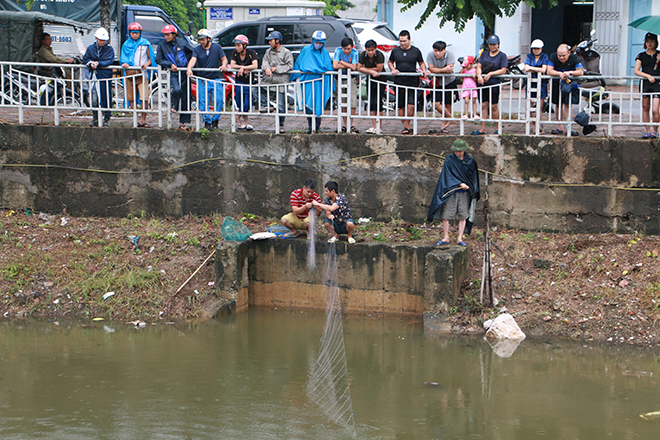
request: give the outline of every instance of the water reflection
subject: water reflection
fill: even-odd
[[[325,319],[324,313],[255,310],[199,325],[151,326],[140,330],[123,324],[104,323],[88,329],[78,324],[35,322],[0,324],[0,439],[136,439],[181,439],[185,438],[266,439],[352,438],[349,433],[331,423],[309,403],[305,389],[309,371],[316,358]],[[346,350],[358,439],[527,439],[540,437],[558,439],[655,439],[660,431],[660,421],[645,422],[638,415],[660,410],[658,350],[594,346],[526,340],[511,358],[501,358],[480,338],[425,336],[421,324],[405,320],[350,317],[344,319]]]

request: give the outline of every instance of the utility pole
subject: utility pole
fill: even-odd
[[[111,0],[100,0],[100,11],[101,27],[105,28],[108,32],[111,38],[112,35],[111,28]],[[110,40],[108,44],[112,43]]]

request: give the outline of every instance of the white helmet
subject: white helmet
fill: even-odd
[[[206,29],[200,29],[197,33],[197,39],[202,38],[211,38],[211,36],[210,32]]]
[[[539,48],[537,49],[542,49],[544,46],[544,42],[540,39],[536,39],[531,43],[530,48],[532,49]]]
[[[98,28],[94,35],[96,39],[102,40],[106,41],[110,39],[108,32],[105,28]]]
[[[323,31],[319,30],[313,32],[312,37],[313,40],[321,41],[325,41],[326,39],[326,35]]]

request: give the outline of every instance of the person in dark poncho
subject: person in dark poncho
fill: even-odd
[[[441,210],[444,237],[435,246],[449,245],[449,220],[458,215],[459,223],[457,244],[461,246],[468,246],[462,239],[464,232],[469,235],[473,223],[467,221],[470,216],[472,201],[476,202],[480,197],[479,189],[478,168],[477,164],[473,157],[466,153],[469,148],[466,142],[458,138],[451,146],[452,153],[446,159],[436,187],[426,221],[431,222]]]

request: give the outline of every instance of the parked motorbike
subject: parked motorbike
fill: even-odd
[[[525,75],[524,70],[524,64],[521,60],[522,55],[518,55],[508,56],[507,75]],[[520,78],[511,78],[511,87],[514,89],[520,89],[524,83],[524,79]]]
[[[594,76],[601,75],[600,64],[601,57],[592,47],[598,40],[593,38],[596,32],[594,28],[590,33],[589,39],[581,42],[574,48],[574,53],[582,60],[585,71],[585,75]],[[578,82],[581,87],[603,87],[606,85],[604,79],[601,78],[596,80],[578,79]]]
[[[425,90],[417,90],[416,111],[421,112],[426,108],[426,112],[432,112],[434,108],[433,95],[432,97],[433,90],[431,84],[431,80],[427,77],[420,77],[418,87]],[[382,107],[384,111],[395,112],[397,111],[397,105],[396,86],[390,83],[387,83],[382,101]]]

